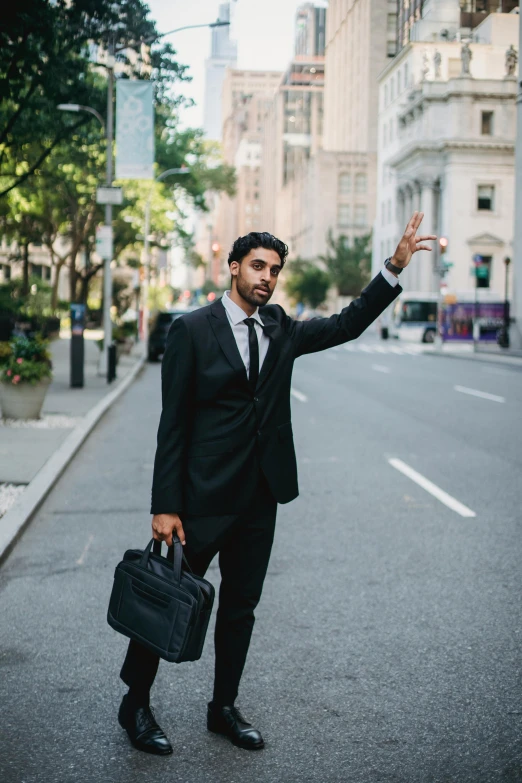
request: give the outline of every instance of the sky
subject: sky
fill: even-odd
[[[236,0],[235,34],[238,42],[238,65],[239,69],[284,70],[293,54],[295,9],[304,0]],[[205,77],[205,60],[210,54],[211,29],[186,30],[164,38],[177,50],[179,62],[189,66],[189,72],[193,79],[191,83],[182,85],[183,94],[194,99],[197,106],[182,111],[181,120],[183,126],[201,127],[203,123],[203,108]],[[159,32],[163,32],[187,25],[208,23],[217,20],[219,0],[146,0]]]

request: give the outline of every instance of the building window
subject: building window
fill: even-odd
[[[345,227],[345,228],[350,226],[350,205],[346,204],[338,204],[338,226],[341,227]]]
[[[387,83],[384,87],[384,102],[385,108],[388,104],[388,87]]]
[[[493,135],[493,111],[481,111],[481,134],[490,136]]]
[[[388,223],[391,222],[392,204],[391,200],[388,200],[387,209],[387,215]]]
[[[259,199],[259,193],[260,192],[256,191],[254,193],[254,199],[257,200]]]
[[[479,185],[477,191],[477,209],[480,211],[494,211],[494,202],[495,188],[491,185]]]
[[[339,195],[347,195],[351,193],[351,174],[344,172],[339,175],[338,186]]]
[[[386,223],[386,206],[385,202],[382,202],[381,207],[381,222],[384,226]]]
[[[407,90],[408,86],[408,63],[406,63],[404,67],[404,86]]]
[[[3,269],[4,273],[4,280],[10,280],[11,278],[11,266],[9,265],[4,265]]]
[[[367,219],[367,212],[366,205],[356,205],[355,207],[354,216],[355,220],[354,221],[356,226],[362,226],[366,225]]]
[[[357,173],[355,179],[355,193],[365,194],[367,190],[367,177],[366,173]]]
[[[476,272],[477,273],[476,284],[477,288],[489,288],[490,286],[491,273],[492,257],[490,256],[481,256],[481,261],[480,265],[477,265]]]
[[[250,204],[246,204],[245,207],[245,211],[247,214],[251,213],[251,206]]]

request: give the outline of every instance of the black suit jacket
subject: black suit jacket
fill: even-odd
[[[379,273],[355,300],[339,314],[306,322],[295,321],[278,305],[263,306],[259,312],[270,342],[255,391],[251,390],[243,362],[221,300],[175,320],[170,329],[162,365],[162,411],[158,431],[152,490],[151,513],[177,513],[181,515],[212,516],[241,513],[249,503],[258,478],[258,464],[263,470],[275,499],[280,503],[287,503],[298,495],[297,471],[291,422],[290,387],[294,360],[301,355],[323,350],[357,338],[396,297],[402,290],[400,286],[393,287]]]

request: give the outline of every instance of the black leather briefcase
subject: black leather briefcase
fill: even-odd
[[[179,538],[174,537],[173,546],[169,548],[167,557],[161,556],[161,543],[152,539],[144,550],[128,550],[116,568],[107,617],[109,625],[117,631],[139,642],[165,660],[173,662],[193,661],[200,659],[213,604],[215,592],[211,583],[193,573],[183,555],[183,548]]]

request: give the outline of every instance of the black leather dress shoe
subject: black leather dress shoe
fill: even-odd
[[[259,731],[253,728],[252,725],[245,720],[237,708],[233,706],[222,706],[220,707],[214,706],[212,702],[208,704],[207,727],[209,731],[227,736],[235,745],[248,750],[256,750],[264,748],[264,741]]]
[[[129,708],[128,697],[124,695],[118,714],[118,720],[120,724],[127,732],[131,742],[135,748],[148,753],[159,755],[172,755],[173,749],[167,737],[157,723],[150,707],[146,706],[135,709]]]

